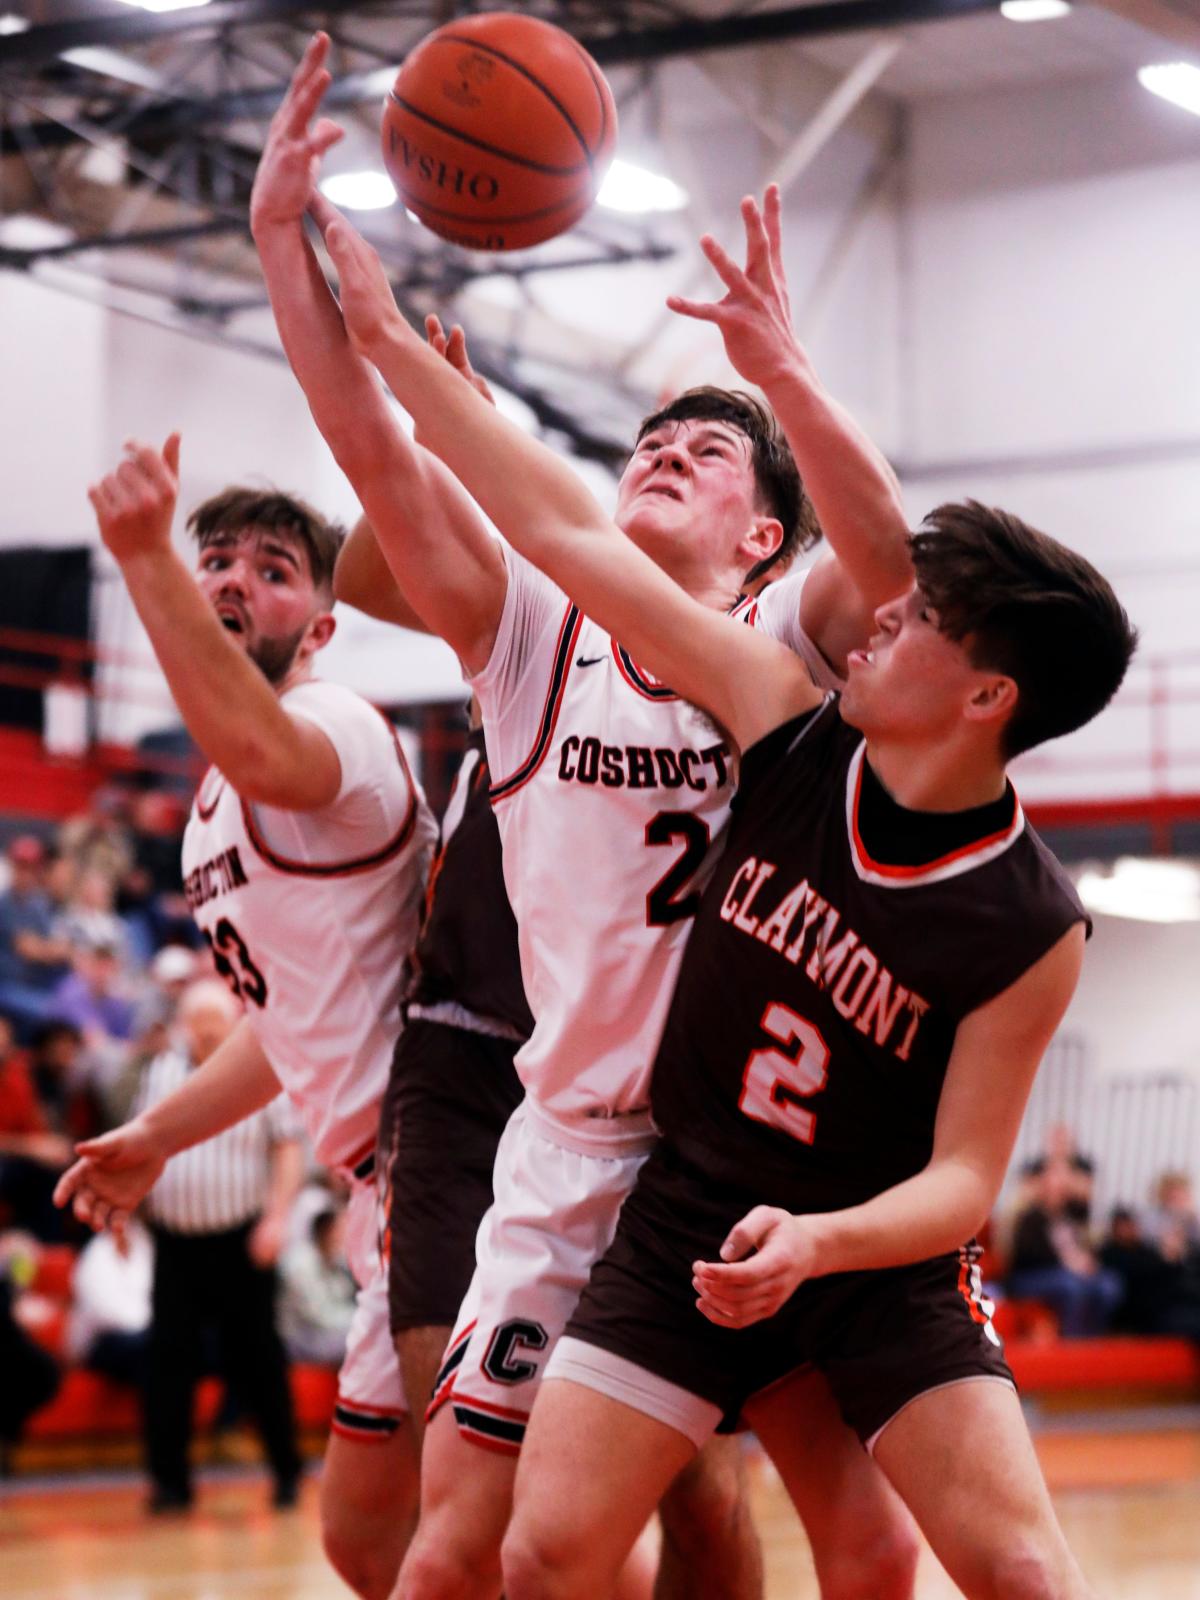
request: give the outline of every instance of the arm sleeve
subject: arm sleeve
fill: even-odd
[[[844,685],[800,623],[800,598],[807,576],[806,570],[787,575],[766,587],[749,609],[746,619],[773,638],[784,644],[803,659],[815,684],[820,688],[840,690]]]
[[[511,548],[502,546],[508,577],[505,601],[492,653],[486,665],[468,681],[478,697],[483,713],[488,760],[493,784],[500,784],[520,767],[536,743],[557,656],[570,618],[577,614],[563,592],[537,568]]]

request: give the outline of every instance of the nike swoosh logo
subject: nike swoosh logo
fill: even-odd
[[[590,658],[581,656],[577,658],[576,665],[581,668],[593,666],[604,662],[607,658],[603,656]]]

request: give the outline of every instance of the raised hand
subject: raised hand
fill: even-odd
[[[125,458],[118,467],[87,490],[104,544],[119,561],[170,547],[170,534],[179,488],[180,434],[171,433],[160,452],[136,440],[125,441]]]
[[[806,1220],[777,1207],[758,1206],[733,1228],[721,1248],[720,1263],[693,1263],[693,1286],[698,1295],[697,1308],[717,1326],[740,1328],[774,1315],[806,1278],[816,1275],[817,1261],[815,1242]]]
[[[140,1119],[136,1119],[96,1139],[83,1141],[76,1147],[79,1158],[59,1179],[54,1192],[54,1203],[62,1208],[70,1204],[76,1218],[96,1230],[108,1227],[122,1239],[130,1216],[156,1182],[167,1158]]]
[[[678,314],[715,324],[721,332],[729,360],[742,377],[763,386],[794,367],[797,361],[807,362],[794,337],[781,243],[781,200],[777,185],[767,188],[762,209],[752,197],[743,198],[741,210],[746,236],[746,265],[741,269],[711,235],[702,236],[700,247],[726,287],[728,293],[718,302],[701,302],[669,295],[666,305]]]
[[[495,405],[495,398],[486,380],[473,369],[467,353],[465,334],[461,325],[455,324],[447,336],[439,317],[430,313],[425,320],[427,340],[430,346],[447,360],[472,386],[489,403]]]
[[[315,191],[321,163],[326,152],[343,137],[344,130],[331,119],[323,117],[310,126],[332,77],[325,67],[330,42],[327,34],[315,34],[296,69],[286,93],[271,122],[251,193],[250,212],[252,230],[300,222]]]
[[[377,252],[327,199],[314,191],[307,209],[321,231],[327,249],[337,271],[340,304],[346,331],[354,348],[368,358],[381,341],[389,337],[417,339],[398,309],[383,265]]]

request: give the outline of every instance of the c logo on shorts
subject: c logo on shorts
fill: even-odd
[[[531,1379],[537,1375],[537,1363],[519,1358],[521,1351],[540,1352],[549,1344],[547,1332],[539,1323],[516,1318],[497,1327],[492,1336],[482,1364],[485,1374],[496,1383],[512,1385]]]

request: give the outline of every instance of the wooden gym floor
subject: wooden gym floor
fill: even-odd
[[[321,1557],[316,1514],[316,1481],[308,1477],[297,1511],[271,1513],[266,1478],[244,1474],[204,1481],[191,1517],[149,1518],[142,1511],[143,1486],[127,1474],[109,1484],[97,1479],[0,1484],[0,1600],[221,1600],[234,1595],[273,1600],[335,1600],[348,1594]],[[1075,1426],[1038,1435],[1039,1450],[1068,1538],[1100,1600],[1200,1600],[1200,1428],[1178,1424],[1139,1432],[1127,1423],[1112,1430]],[[768,1560],[768,1600],[817,1600],[804,1542],[783,1492],[768,1468],[754,1462],[755,1506]],[[917,1585],[918,1600],[947,1600],[958,1593],[927,1551]]]

